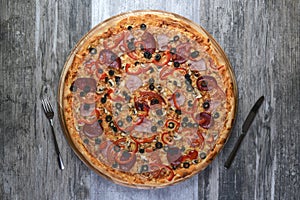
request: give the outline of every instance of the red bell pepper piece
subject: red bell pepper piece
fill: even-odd
[[[169,132],[166,132],[162,134],[161,138],[164,144],[171,145],[175,144],[174,143],[174,140],[172,136],[171,137]]]
[[[171,53],[168,51],[167,51],[163,54],[165,54],[164,59],[164,61],[162,57],[159,61],[158,61],[154,59],[153,62],[155,65],[159,66],[163,66],[169,63],[169,62],[171,58]]]

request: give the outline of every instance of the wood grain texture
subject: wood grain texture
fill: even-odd
[[[277,0],[256,0],[252,1],[240,0],[172,0],[162,4],[159,0],[145,1],[97,0],[29,1],[10,1],[0,0],[0,68],[1,72],[0,89],[0,199],[118,199],[122,200],[133,199],[225,199],[299,199],[300,140],[299,136],[300,130],[300,47],[300,2],[296,0],[283,1]],[[158,9],[178,13],[200,24],[215,37],[228,55],[236,75],[239,91],[238,115],[231,137],[223,150],[208,168],[197,176],[180,184],[168,188],[156,190],[139,190],[126,188],[107,181],[93,173],[79,160],[68,146],[60,129],[57,116],[55,117],[56,131],[66,168],[63,172],[59,170],[49,126],[40,104],[40,95],[45,92],[52,96],[54,106],[59,76],[66,58],[74,45],[89,29],[110,16],[135,9]],[[265,101],[247,135],[231,168],[227,170],[223,167],[224,163],[240,133],[242,124],[253,104],[261,95],[265,95]]]

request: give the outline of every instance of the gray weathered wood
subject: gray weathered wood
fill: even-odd
[[[1,65],[0,96],[0,199],[178,199],[298,199],[300,195],[299,186],[300,118],[300,47],[300,2],[296,0],[283,1],[275,0],[256,1],[236,0],[200,0],[172,0],[165,3],[157,0],[147,1],[92,0],[82,1],[69,0],[57,1],[10,1],[0,0],[0,61]],[[75,155],[67,144],[60,129],[57,116],[55,120],[57,136],[66,166],[65,171],[60,171],[57,165],[54,147],[48,123],[43,113],[39,100],[41,93],[51,94],[54,105],[60,72],[67,56],[74,45],[88,30],[103,20],[113,15],[135,9],[159,9],[178,13],[200,24],[212,34],[225,50],[231,62],[236,75],[239,91],[238,114],[232,136],[221,153],[207,169],[192,179],[172,187],[152,191],[132,189],[113,184],[90,171]],[[252,105],[260,95],[265,95],[265,101],[249,131],[231,168],[226,170],[223,165],[241,131],[241,125]]]

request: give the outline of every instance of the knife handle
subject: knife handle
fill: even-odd
[[[234,159],[239,148],[241,143],[243,140],[246,134],[244,133],[240,135],[237,142],[236,143],[234,147],[226,161],[224,165],[224,167],[226,167],[228,169],[230,167],[233,160]]]

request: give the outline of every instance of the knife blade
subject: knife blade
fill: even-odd
[[[235,157],[238,150],[244,138],[252,123],[253,122],[256,115],[258,111],[264,100],[264,96],[261,96],[256,102],[250,111],[247,117],[242,126],[242,133],[239,137],[238,140],[235,145],[229,156],[224,165],[227,169],[228,168],[230,167],[232,162]]]

